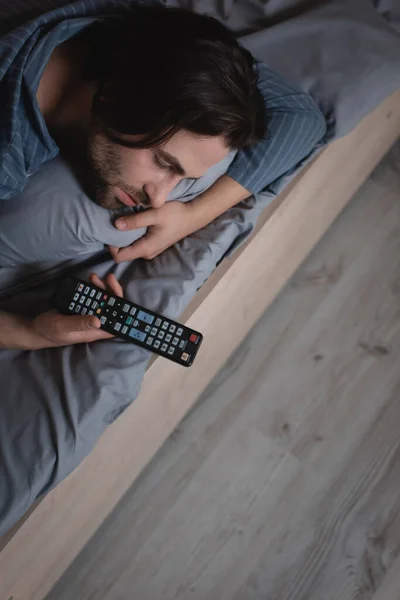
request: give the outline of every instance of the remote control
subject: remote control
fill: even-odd
[[[65,314],[96,315],[100,320],[102,329],[184,366],[191,366],[197,353],[203,338],[202,334],[163,316],[117,296],[111,295],[107,292],[91,284],[73,277],[68,277],[61,282],[56,291],[53,300],[56,307],[59,311]]]

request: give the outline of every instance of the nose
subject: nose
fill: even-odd
[[[147,196],[148,201],[146,202],[153,208],[159,208],[165,204],[169,195],[177,184],[183,178],[179,175],[175,175],[167,179],[168,181],[163,180],[162,182],[153,183],[145,185],[143,189]]]

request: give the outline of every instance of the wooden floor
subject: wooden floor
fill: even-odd
[[[400,147],[399,143],[381,164],[234,355],[160,453],[46,598],[55,600],[400,600]]]

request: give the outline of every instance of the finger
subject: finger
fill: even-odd
[[[112,293],[117,296],[122,297],[123,297],[123,289],[122,287],[116,278],[114,274],[108,274],[106,278],[106,281],[109,288]]]
[[[92,284],[100,288],[101,289],[106,290],[106,286],[99,276],[95,273],[91,273],[89,276],[89,278]]]
[[[151,247],[152,245],[147,238],[147,236],[144,236],[129,246],[122,248],[109,247],[110,252],[115,262],[120,263],[126,261],[135,260],[139,258],[146,258],[151,251]]]
[[[122,230],[131,230],[138,229],[144,227],[149,227],[156,224],[158,215],[157,209],[148,209],[144,211],[136,214],[131,215],[127,215],[116,220],[115,223],[116,228]]]

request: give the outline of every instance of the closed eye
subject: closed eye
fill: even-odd
[[[175,167],[171,165],[164,163],[161,161],[160,160],[156,154],[153,154],[153,160],[155,164],[159,167],[163,169],[167,169],[174,173],[176,173],[177,172]]]

